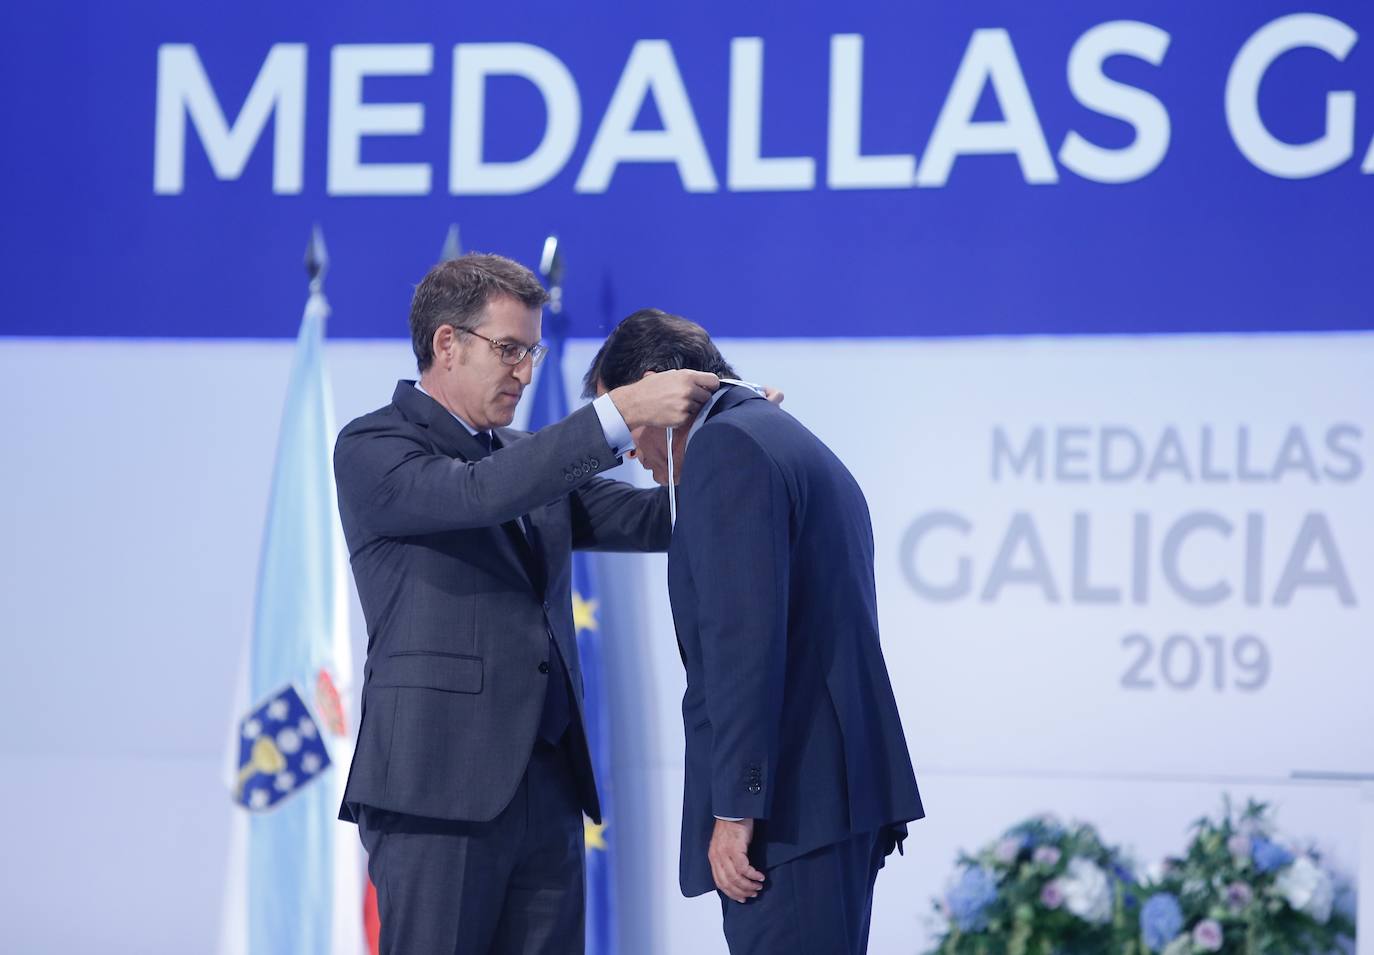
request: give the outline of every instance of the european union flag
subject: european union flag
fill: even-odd
[[[317,723],[293,686],[288,685],[252,710],[240,723],[240,757],[235,800],[246,808],[256,811],[270,810],[319,776],[331,762]]]
[[[608,762],[610,742],[600,645],[601,636],[597,615],[599,605],[589,559],[586,554],[574,553],[572,578],[574,619],[584,685],[584,712],[588,742],[598,786],[602,815],[602,824],[584,820],[586,871],[586,955],[614,955],[617,951],[613,856],[615,841],[615,809]],[[532,431],[563,419],[569,411],[562,369],[563,350],[568,322],[563,315],[553,311],[546,319],[548,353],[533,395],[529,427]]]

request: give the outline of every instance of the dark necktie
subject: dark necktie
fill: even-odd
[[[557,745],[570,725],[572,711],[569,695],[567,669],[556,643],[550,635],[550,659],[547,676],[546,694],[538,730],[539,737],[551,745]],[[474,435],[488,454],[500,447],[491,431],[479,431]],[[522,516],[519,523],[528,540],[531,536],[527,518]]]

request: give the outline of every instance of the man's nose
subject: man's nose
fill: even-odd
[[[512,375],[524,386],[528,386],[532,380],[533,372],[533,362],[527,358],[518,364],[512,367]]]

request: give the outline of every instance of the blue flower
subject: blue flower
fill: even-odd
[[[1173,894],[1161,893],[1151,897],[1141,909],[1140,920],[1141,928],[1146,946],[1152,952],[1158,952],[1179,934],[1183,926],[1183,917],[1178,900]]]
[[[989,870],[981,866],[972,866],[965,869],[957,883],[948,891],[947,900],[951,918],[961,931],[979,931],[986,927],[988,920],[986,910],[997,897],[996,879]]]
[[[1275,871],[1293,862],[1295,858],[1294,854],[1285,848],[1261,836],[1254,836],[1252,842],[1253,859],[1256,869],[1261,873],[1267,873]]]

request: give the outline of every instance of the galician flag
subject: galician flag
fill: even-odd
[[[319,286],[324,250],[317,233],[314,246],[320,262],[300,327],[281,425],[262,547],[254,618],[234,721],[232,788],[234,831],[221,951],[235,955],[360,955],[368,951],[363,936],[364,877],[361,846],[355,829],[336,819],[350,758],[352,730],[343,700],[352,685],[347,613],[346,553],[338,516],[332,470],[335,429],[323,351],[328,305]]]

